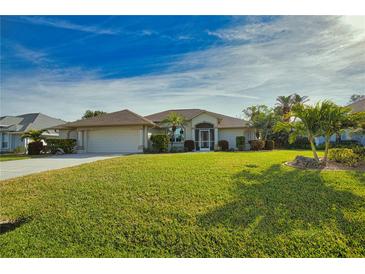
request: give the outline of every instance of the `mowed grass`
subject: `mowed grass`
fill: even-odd
[[[0,162],[2,161],[6,161],[19,160],[28,159],[32,157],[27,155],[13,154],[0,154]]]
[[[308,151],[273,151],[268,152],[167,154],[163,155],[135,155],[106,160],[71,168],[43,173],[0,182],[1,220],[23,220],[22,224],[15,229],[0,235],[0,256],[5,257],[365,257],[365,173],[351,171],[304,171],[281,165],[286,161],[291,160],[297,155],[312,155]]]

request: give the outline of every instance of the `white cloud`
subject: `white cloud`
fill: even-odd
[[[56,19],[44,17],[28,16],[30,17],[22,17],[22,19],[30,23],[34,24],[47,26],[66,29],[73,30],[90,33],[108,35],[113,35],[118,34],[118,31],[112,30],[114,29],[103,28],[99,26],[85,25],[76,24],[65,20]]]
[[[286,16],[267,24],[253,23],[249,25],[216,31],[216,35],[225,41],[227,45],[184,55],[164,72],[159,74],[127,78],[104,80],[97,80],[98,72],[87,72],[74,68],[56,73],[52,70],[30,76],[16,75],[7,78],[1,101],[2,112],[9,114],[39,111],[58,117],[70,120],[78,118],[88,108],[112,111],[128,108],[144,115],[169,108],[180,108],[189,107],[204,108],[234,116],[238,115],[244,107],[254,104],[266,104],[273,105],[277,96],[290,94],[294,92],[309,96],[312,101],[328,98],[340,104],[346,103],[351,94],[365,91],[365,38],[359,38],[359,30],[344,22],[342,17]]]

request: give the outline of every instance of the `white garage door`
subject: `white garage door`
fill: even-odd
[[[139,129],[119,128],[110,128],[106,129],[102,129],[92,130],[88,131],[87,144],[87,151],[95,153],[101,152],[110,153],[133,153],[141,151],[140,146],[142,144],[141,139],[142,138],[141,133]]]

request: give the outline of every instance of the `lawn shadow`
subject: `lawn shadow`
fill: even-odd
[[[230,227],[232,229],[244,229],[254,234],[277,235],[300,229],[306,230],[314,226],[320,228],[328,224],[334,225],[346,236],[352,236],[361,237],[360,229],[365,223],[346,219],[344,211],[358,212],[365,207],[365,199],[348,191],[337,190],[325,184],[319,171],[306,171],[284,168],[280,165],[274,165],[259,173],[254,170],[245,169],[232,177],[234,184],[234,200],[199,217],[198,221],[200,225],[205,227],[220,226]]]
[[[14,221],[1,221],[0,224],[0,234],[4,234],[13,230],[14,230],[24,224],[28,222],[29,220],[26,218],[21,218]]]

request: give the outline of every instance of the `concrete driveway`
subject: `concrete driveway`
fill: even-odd
[[[122,154],[92,154],[86,153],[84,154],[72,154],[52,156],[43,158],[26,159],[22,160],[4,161],[0,162],[0,180],[3,180],[26,175],[39,172],[46,171],[68,167],[75,166],[86,163],[122,156]]]

